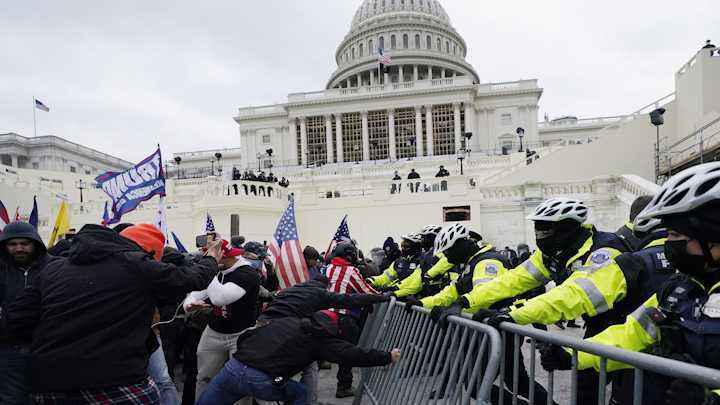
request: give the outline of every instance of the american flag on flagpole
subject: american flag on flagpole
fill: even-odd
[[[289,204],[282,216],[279,222],[269,247],[271,258],[276,269],[279,281],[280,288],[283,289],[305,281],[309,279],[308,272],[298,234],[295,217],[294,200],[291,199]]]
[[[214,223],[209,213],[206,213],[206,233],[214,233],[216,232]]]
[[[389,65],[393,62],[390,56],[384,54],[384,50],[381,48],[379,48],[378,53],[378,63],[381,65]]]
[[[348,241],[352,240],[350,235],[349,228],[347,222],[347,215],[345,215],[342,220],[336,232],[327,248],[325,252],[325,258],[327,259],[335,245],[341,242]]]

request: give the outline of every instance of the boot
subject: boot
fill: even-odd
[[[331,369],[331,365],[329,362],[325,361],[318,361],[318,366],[320,370],[327,370]]]
[[[336,393],[336,398],[342,398],[351,397],[355,395],[355,392],[352,386],[345,387],[337,386]]]

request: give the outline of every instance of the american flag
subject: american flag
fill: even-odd
[[[36,108],[46,112],[48,112],[50,111],[48,107],[42,102],[40,100],[34,99]]]
[[[347,222],[347,215],[345,215],[342,220],[336,232],[327,249],[326,248],[325,258],[329,257],[331,250],[335,244],[346,241],[351,241],[351,238]]]
[[[271,255],[271,259],[274,263],[278,275],[280,288],[283,289],[305,281],[309,279],[307,268],[303,254],[303,250],[299,241],[295,217],[294,200],[290,200],[289,204],[282,216],[273,237],[269,248]]]
[[[393,62],[390,56],[384,54],[384,52],[382,48],[381,47],[378,51],[378,63],[381,65],[389,65]]]
[[[212,233],[216,232],[215,229],[215,227],[212,219],[209,213],[206,213],[206,233]]]

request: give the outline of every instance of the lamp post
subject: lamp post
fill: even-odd
[[[216,152],[214,155],[218,163],[218,175],[222,175],[222,168],[221,163],[222,155],[220,152]]]
[[[466,150],[464,149],[460,149],[457,153],[457,159],[459,160],[460,164],[460,169],[461,175],[464,175],[463,162],[464,158],[465,160],[465,156]]]
[[[181,164],[182,159],[180,156],[176,156],[175,155],[174,160],[177,166],[177,174],[176,178],[179,179],[181,178],[180,164]]]
[[[659,134],[659,130],[660,126],[664,124],[663,114],[667,111],[663,108],[658,108],[650,112],[650,116],[651,122],[656,128],[655,160],[655,181],[657,185],[659,183],[660,171],[660,157]]]
[[[83,194],[83,190],[87,188],[87,183],[81,179],[76,182],[76,188],[78,188],[80,193],[80,203],[82,204],[84,201]]]
[[[519,138],[520,146],[518,152],[523,152],[523,139],[525,131],[522,127],[518,127],[516,130],[516,132]]]

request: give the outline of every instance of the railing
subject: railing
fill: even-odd
[[[533,79],[528,80],[524,80],[509,82],[485,83],[478,85],[479,92],[492,92],[503,91],[522,90],[537,89],[537,80]]]
[[[0,142],[14,141],[24,146],[34,145],[32,146],[50,145],[65,149],[71,152],[76,152],[88,156],[103,160],[119,167],[129,167],[133,164],[116,157],[87,147],[59,137],[50,135],[28,138],[18,134],[12,133],[0,134]]]
[[[257,182],[247,181],[236,181],[225,184],[226,196],[232,197],[236,196],[245,197],[266,197],[270,198],[285,199],[286,193],[282,187],[274,183]]]
[[[624,116],[610,116],[606,117],[599,117],[575,119],[542,121],[538,122],[538,129],[556,129],[568,127],[597,126],[604,126],[615,123],[626,117]]]
[[[238,109],[238,117],[242,117],[258,115],[283,114],[288,113],[284,105],[266,105],[268,106],[247,107]]]
[[[634,367],[633,375],[632,404],[638,405],[643,404],[643,397],[646,392],[643,377],[648,372],[688,381],[705,387],[716,388],[720,387],[720,370],[713,369],[644,353],[628,351],[607,345],[597,344],[559,333],[552,333],[531,327],[504,322],[500,326],[502,333],[502,347],[506,347],[512,336],[513,348],[512,365],[507,357],[500,367],[500,381],[505,382],[505,370],[510,367],[513,372],[512,387],[504,387],[510,391],[513,403],[518,400],[518,370],[526,366],[519,363],[521,348],[526,338],[530,338],[530,351],[528,376],[532,385],[536,384],[536,359],[534,353],[537,348],[554,345],[566,347],[572,349],[572,367],[570,371],[570,399],[557,402],[562,403],[578,404],[578,379],[577,358],[579,351],[600,356],[600,367],[597,373],[598,388],[597,395],[597,404],[606,405],[606,386],[608,381],[607,360],[615,360]],[[547,373],[547,403],[551,405],[554,394],[556,372],[551,371]],[[650,390],[666,390],[664,386],[649,387]],[[528,404],[534,404],[534,398],[529,398]],[[503,396],[498,404],[503,405]],[[531,386],[530,395],[534,392]],[[590,404],[587,402],[580,405]]]
[[[374,405],[395,404],[428,404],[432,396],[435,403],[469,403],[472,397],[480,404],[489,404],[493,384],[500,362],[500,336],[496,330],[485,325],[462,318],[452,316],[448,329],[440,328],[430,320],[428,309],[414,308],[412,312],[405,311],[402,304],[392,299],[390,303],[379,305],[368,318],[359,342],[362,347],[383,350],[400,349],[402,354],[401,360],[391,367],[362,369],[358,393],[353,404],[358,405],[366,398]]]
[[[667,173],[675,167],[682,166],[693,160],[697,160],[702,164],[705,159],[705,153],[711,151],[720,145],[720,116],[705,125],[664,149],[665,157],[660,159],[660,173]]]

